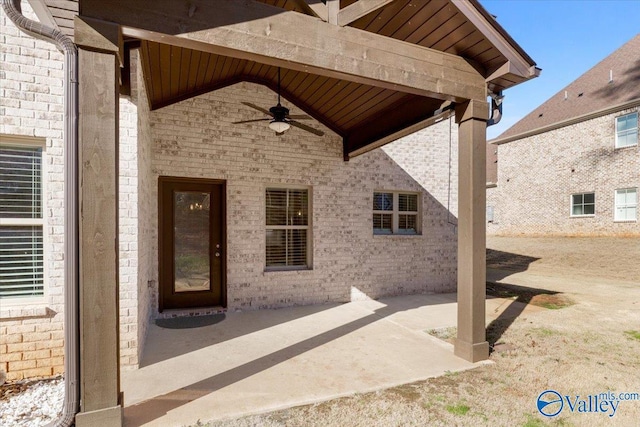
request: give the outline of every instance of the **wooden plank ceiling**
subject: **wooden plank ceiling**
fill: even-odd
[[[379,127],[381,119],[386,122],[393,116],[397,122],[395,131],[412,124],[430,114],[441,105],[442,101],[390,90],[292,70],[281,69],[281,94],[300,108],[343,137],[360,140],[371,132],[367,130],[373,122]],[[151,108],[156,109],[204,93],[243,81],[247,81],[262,84],[277,92],[278,68],[251,61],[237,59],[153,42],[143,41],[141,45],[141,55]]]

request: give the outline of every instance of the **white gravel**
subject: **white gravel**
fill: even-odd
[[[35,427],[44,426],[61,416],[64,397],[64,380],[60,378],[58,379],[38,381],[29,385],[27,389],[15,395],[10,396],[7,400],[0,400],[0,425],[4,427],[23,426]]]

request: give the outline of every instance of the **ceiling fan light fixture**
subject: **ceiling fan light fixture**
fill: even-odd
[[[269,124],[269,128],[276,132],[277,133],[282,133],[286,131],[290,128],[290,124],[285,121],[272,120]]]

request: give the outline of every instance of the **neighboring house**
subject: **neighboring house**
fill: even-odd
[[[487,233],[497,235],[640,236],[638,197],[640,185],[640,154],[638,117],[640,110],[640,34],[639,34],[548,100],[491,142],[488,153]],[[497,178],[491,178],[491,167],[495,165],[497,160]],[[497,151],[498,159],[488,160]]]
[[[414,293],[453,292],[457,287],[458,129],[453,110],[432,126],[375,149],[367,148],[367,143],[380,141],[432,117],[449,95],[434,100],[410,94],[406,110],[398,103],[406,94],[376,87],[371,96],[359,83],[348,87],[354,97],[342,99],[322,118],[331,128],[311,119],[305,122],[316,134],[296,127],[278,136],[265,123],[234,123],[265,117],[248,104],[267,109],[276,104],[277,92],[253,81],[259,81],[273,88],[274,67],[260,66],[251,78],[222,79],[199,93],[174,93],[181,77],[165,82],[160,75],[183,49],[149,40],[136,40],[125,50],[130,56],[119,101],[118,202],[120,367],[135,368],[140,363],[148,324],[158,318],[351,300]],[[0,277],[0,367],[12,379],[61,373],[63,369],[64,194],[63,121],[63,56],[52,45],[21,33],[2,12],[1,72],[2,110],[0,137]],[[463,25],[476,36],[467,53],[479,52],[474,64],[482,69],[483,76],[464,61],[454,63],[470,75],[468,85],[483,96],[488,83],[496,92],[536,76],[535,63],[495,24],[485,24],[517,59],[529,68],[517,72],[502,66],[508,60],[468,20]],[[337,95],[344,82],[336,78],[314,88],[313,78],[295,76],[282,95],[295,94],[295,87],[310,86],[309,93]],[[206,54],[212,59],[205,75],[212,80],[241,67],[227,57]],[[349,147],[337,133],[361,122],[362,136]],[[369,113],[375,108],[380,127],[388,126],[393,131],[376,137]],[[469,112],[460,108],[460,122],[476,122],[482,108]],[[68,34],[72,27],[64,12],[58,22]],[[292,102],[282,99],[293,115],[305,114]],[[31,19],[38,19],[25,0],[21,11]],[[481,355],[486,343],[472,343],[471,352]],[[204,59],[206,53],[184,49],[185,55]],[[451,58],[457,59],[456,43],[465,44],[467,39],[453,40]],[[98,155],[85,162],[96,168],[103,167]],[[194,83],[206,78],[193,67]],[[337,123],[328,113],[345,110]],[[429,6],[434,14],[441,8],[436,1]],[[334,100],[328,96],[316,102],[327,105]],[[96,251],[102,251],[109,243],[97,242]],[[459,6],[477,12],[472,3]],[[451,91],[466,86],[451,84]],[[458,13],[450,19],[467,19]],[[480,20],[492,19],[486,12]],[[18,184],[1,185],[14,179]]]

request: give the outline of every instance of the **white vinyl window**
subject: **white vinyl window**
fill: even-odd
[[[309,250],[310,243],[309,228],[309,189],[283,188],[266,188],[266,269],[297,269],[310,267]]]
[[[575,217],[586,216],[591,216],[595,215],[595,193],[581,193],[579,194],[573,194],[571,197],[571,216]]]
[[[615,192],[615,221],[637,221],[637,188],[627,188],[625,189],[617,189]]]
[[[382,191],[378,192],[374,192],[373,201],[373,230],[374,234],[397,234],[414,235],[419,234],[419,195],[416,193],[410,193],[390,191]]]
[[[0,144],[0,299],[37,297],[44,296],[43,229],[42,180],[43,148],[39,146],[21,145],[9,146]]]
[[[638,145],[638,112],[633,113],[622,116],[616,118],[616,130],[615,147],[620,148]]]

